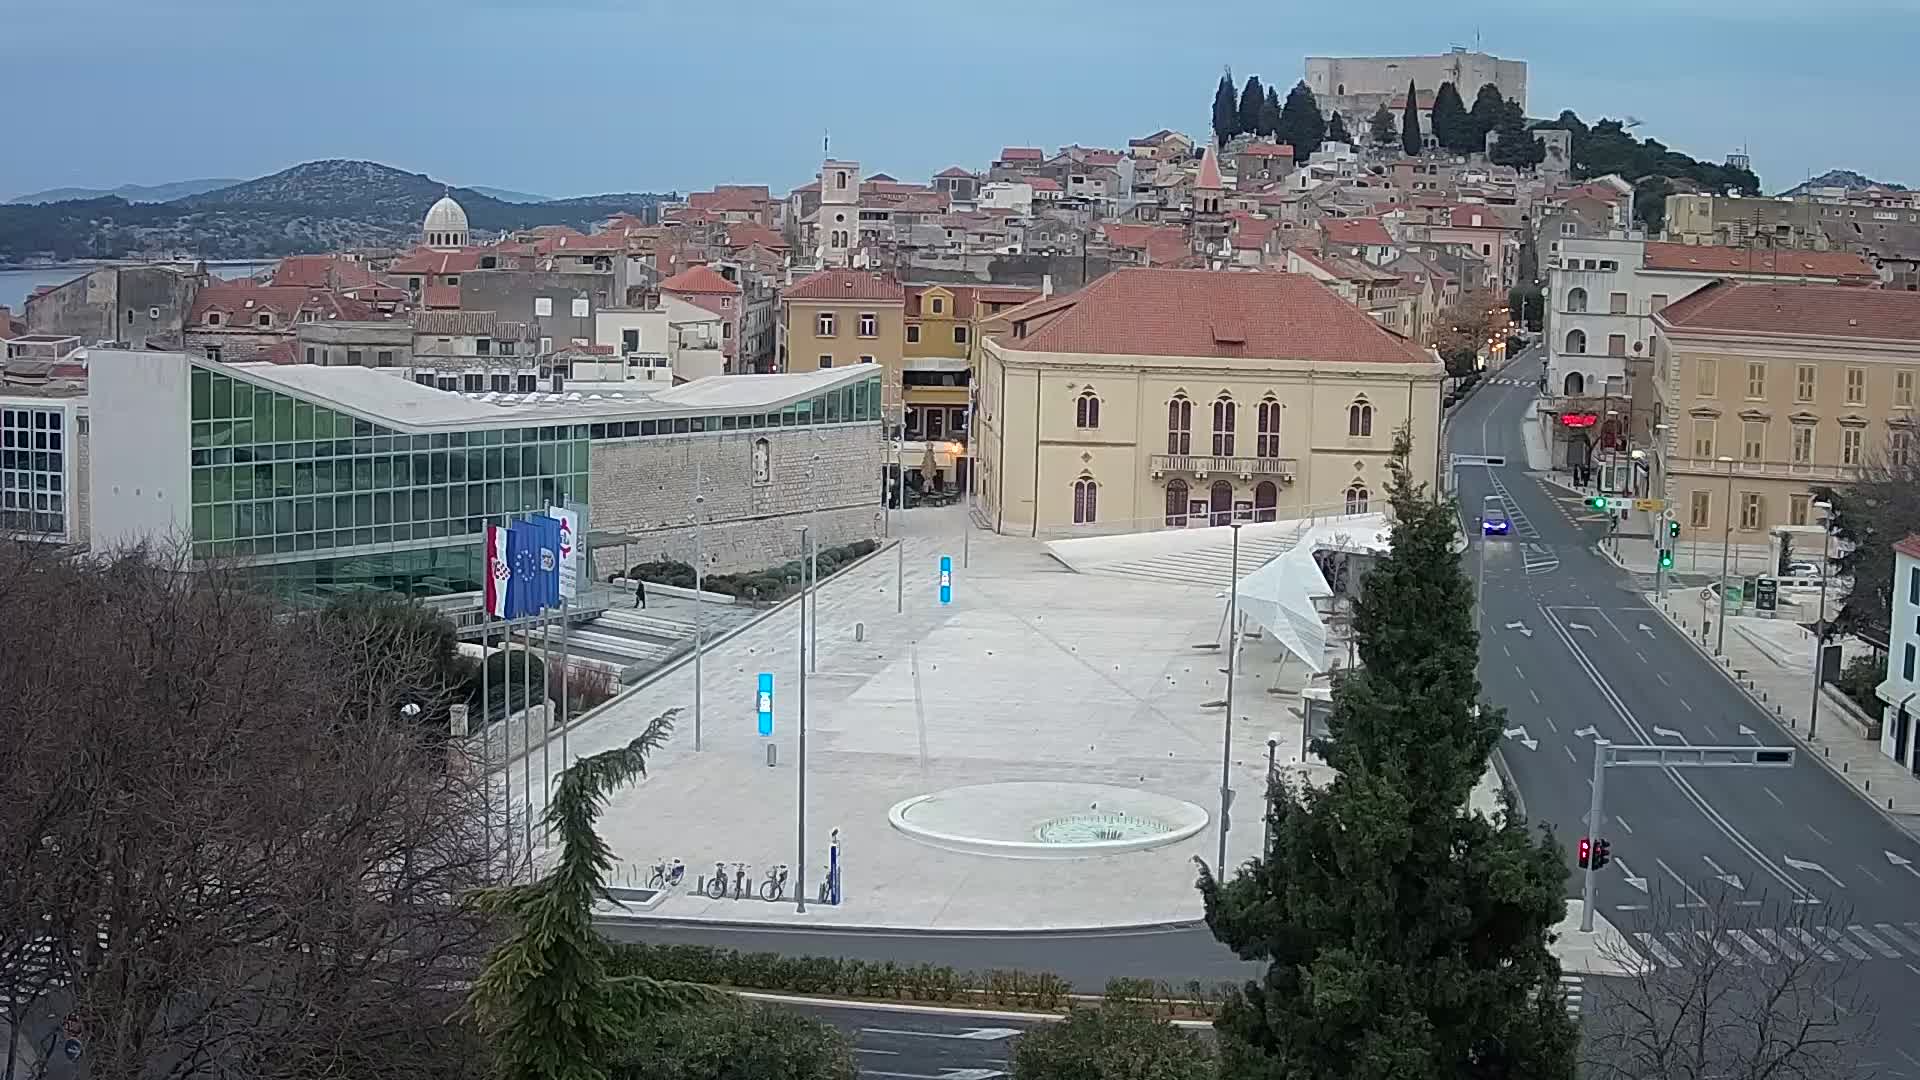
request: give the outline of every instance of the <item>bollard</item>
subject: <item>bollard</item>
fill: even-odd
[[[777,759],[777,744],[771,742],[767,744],[767,766],[770,768],[776,767]]]
[[[857,642],[864,642],[864,622],[856,622],[854,629],[854,640]]]
[[[1830,758],[1830,747],[1822,747],[1823,757]]]
[[[1870,792],[1871,788],[1871,782],[1870,778],[1863,781],[1863,792]]]
[[[1844,775],[1848,772],[1848,763],[1843,761],[1841,770]]]

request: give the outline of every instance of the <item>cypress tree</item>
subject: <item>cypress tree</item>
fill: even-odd
[[[1276,135],[1280,141],[1291,145],[1295,152],[1295,160],[1304,162],[1312,152],[1318,150],[1325,137],[1325,122],[1312,92],[1302,79],[1289,93],[1282,108]]]
[[[1353,141],[1345,125],[1342,115],[1336,111],[1332,115],[1327,127],[1326,136],[1326,141],[1352,145]]]
[[[1249,77],[1241,92],[1238,102],[1235,134],[1255,134],[1259,132],[1261,113],[1265,104],[1265,93],[1258,75]]]
[[[1418,112],[1417,89],[1411,80],[1406,95],[1402,118],[1401,137],[1403,151],[1410,156],[1419,156],[1423,143]]]
[[[1322,788],[1273,784],[1268,797],[1270,848],[1225,881],[1202,869],[1200,887],[1213,934],[1244,958],[1270,964],[1264,976],[1228,998],[1218,1021],[1224,1075],[1241,1080],[1386,1080],[1397,1077],[1526,1077],[1532,1080],[1572,1080],[1579,1032],[1565,1010],[1549,933],[1566,911],[1564,854],[1550,837],[1530,830],[1510,805],[1495,821],[1464,806],[1501,733],[1502,712],[1478,705],[1477,642],[1470,584],[1456,554],[1457,508],[1432,498],[1409,474],[1410,439],[1404,429],[1396,436],[1389,494],[1394,519],[1389,552],[1362,582],[1354,627],[1363,664],[1336,682],[1329,738],[1314,743],[1338,775]]]
[[[1237,126],[1237,113],[1235,85],[1230,68],[1223,73],[1217,86],[1212,113],[1212,125],[1217,144],[1224,145],[1233,135]]]
[[[1486,134],[1496,128],[1505,110],[1505,99],[1495,85],[1488,83],[1480,88],[1469,114],[1470,124],[1463,138],[1472,142],[1472,152],[1484,152]]]
[[[1450,81],[1441,83],[1437,90],[1431,117],[1431,133],[1442,146],[1457,153],[1471,153],[1475,148],[1471,142],[1471,127],[1466,108],[1454,84]]]
[[[1266,98],[1262,108],[1259,134],[1268,137],[1274,136],[1280,128],[1281,104],[1275,87],[1269,85],[1266,89]]]
[[[1377,146],[1384,146],[1399,140],[1398,130],[1391,112],[1383,102],[1370,119],[1370,133],[1372,142]]]

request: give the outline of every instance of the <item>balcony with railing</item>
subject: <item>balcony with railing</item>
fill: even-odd
[[[1825,463],[1749,459],[1722,461],[1716,458],[1668,456],[1664,461],[1668,473],[1682,472],[1725,476],[1730,473],[1737,477],[1754,477],[1772,479],[1844,482],[1856,479],[1860,473],[1860,466]]]
[[[1298,473],[1297,459],[1271,457],[1237,456],[1172,455],[1150,454],[1150,470],[1156,478],[1169,473],[1186,474],[1201,478],[1217,475],[1236,476],[1246,479],[1257,477],[1274,477],[1284,483],[1291,482]]]

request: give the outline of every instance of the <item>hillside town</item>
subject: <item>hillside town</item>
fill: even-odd
[[[0,536],[76,561],[170,540],[191,566],[231,570],[296,611],[320,611],[358,594],[405,597],[444,617],[479,671],[561,648],[558,690],[482,690],[471,715],[505,777],[508,849],[541,866],[533,819],[562,797],[535,759],[607,751],[654,734],[641,720],[685,707],[709,726],[761,727],[727,767],[694,753],[657,824],[678,838],[724,835],[727,848],[674,850],[690,867],[777,854],[751,810],[706,804],[789,766],[787,680],[799,639],[798,730],[805,733],[808,671],[823,673],[829,790],[797,796],[802,853],[781,847],[772,897],[838,905],[841,829],[882,887],[860,926],[937,918],[967,933],[1076,927],[1082,874],[1107,925],[1200,926],[1192,860],[1220,941],[1247,860],[1279,858],[1282,815],[1228,808],[1352,766],[1327,739],[1341,677],[1371,663],[1360,569],[1401,556],[1414,481],[1441,501],[1431,542],[1461,554],[1488,695],[1508,711],[1486,736],[1519,764],[1475,762],[1460,776],[1487,807],[1518,790],[1579,849],[1587,906],[1554,920],[1557,992],[1631,973],[1593,960],[1611,948],[1659,970],[1741,954],[1759,965],[1831,947],[1920,973],[1920,929],[1894,904],[1802,938],[1658,923],[1660,879],[1596,891],[1603,757],[1633,715],[1702,727],[1673,747],[1795,747],[1795,778],[1827,794],[1868,841],[1844,866],[1793,828],[1793,858],[1728,839],[1744,868],[1722,872],[1718,826],[1663,841],[1647,794],[1617,796],[1645,836],[1611,834],[1635,871],[1656,874],[1634,843],[1703,844],[1658,857],[1676,888],[1777,879],[1806,915],[1812,866],[1870,906],[1904,880],[1919,801],[1920,522],[1912,519],[1920,329],[1920,192],[1872,183],[1763,195],[1741,150],[1661,174],[1606,165],[1625,128],[1530,106],[1527,62],[1459,47],[1419,57],[1306,57],[1296,80],[1221,80],[1209,131],[1146,130],[1119,146],[1013,146],[921,176],[890,173],[886,148],[824,140],[813,179],[787,190],[746,177],[575,226],[480,230],[451,190],[422,208],[412,245],[289,254],[249,277],[221,278],[204,261],[107,262],[0,309]],[[1019,742],[1042,782],[1159,783],[1184,795],[1099,817],[1112,789],[1073,790],[1100,843],[1075,869],[1042,853],[1004,877],[916,858],[995,860],[1031,836],[955,837],[996,814],[938,798],[1001,779],[982,766],[929,767],[929,708],[935,761]],[[523,577],[505,530],[551,514],[567,526],[566,594],[536,628],[514,620]],[[662,885],[645,895],[666,917],[731,918],[723,863],[715,903]],[[630,869],[668,847],[616,803],[606,826]],[[1181,824],[1149,873],[1086,869],[1164,844],[1100,830]],[[1725,812],[1747,824],[1810,805],[1767,792]],[[1002,925],[982,894],[1064,897]],[[1023,720],[999,733],[962,706],[976,690]],[[1005,668],[1053,648],[1070,680]],[[606,685],[570,720],[575,666]],[[1579,663],[1535,668],[1522,651],[1564,645]],[[941,627],[980,596],[962,651]],[[1708,805],[1659,787],[1661,816]]]

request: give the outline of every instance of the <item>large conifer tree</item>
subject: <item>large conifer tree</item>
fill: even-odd
[[[1398,130],[1391,112],[1383,102],[1370,119],[1370,133],[1372,142],[1378,146],[1385,146],[1398,140]]]
[[[1302,79],[1289,93],[1281,110],[1280,121],[1276,135],[1279,141],[1293,146],[1295,162],[1305,162],[1309,156],[1319,148],[1325,137],[1325,122],[1313,93]]]
[[[1497,127],[1506,110],[1506,100],[1496,85],[1487,82],[1478,90],[1475,101],[1469,113],[1469,125],[1463,138],[1472,140],[1473,152],[1484,152],[1486,135]]]
[[[1238,101],[1235,134],[1254,134],[1259,132],[1261,114],[1265,104],[1265,91],[1258,76],[1254,75],[1249,77],[1242,90]]]
[[[1332,114],[1328,123],[1325,137],[1327,141],[1352,145],[1353,140],[1345,125],[1342,115],[1337,111]]]
[[[1200,882],[1210,928],[1243,958],[1269,963],[1266,975],[1229,999],[1219,1019],[1224,1074],[1240,1080],[1391,1080],[1404,1077],[1473,1077],[1565,1080],[1574,1076],[1577,1028],[1566,1014],[1548,934],[1565,912],[1565,857],[1550,837],[1532,832],[1510,806],[1496,822],[1464,806],[1502,731],[1500,710],[1478,707],[1477,642],[1470,585],[1454,549],[1458,533],[1455,507],[1432,499],[1409,473],[1410,440],[1403,430],[1396,439],[1390,499],[1394,517],[1390,552],[1363,581],[1354,625],[1363,664],[1336,684],[1329,739],[1315,745],[1338,773],[1323,789],[1276,785],[1269,795],[1270,849],[1224,881],[1203,870]]]
[[[1443,82],[1437,89],[1430,122],[1432,135],[1443,146],[1457,153],[1471,153],[1475,148],[1472,144],[1472,130],[1464,102],[1452,82]]]
[[[1234,81],[1229,68],[1222,75],[1216,89],[1212,112],[1212,125],[1217,145],[1224,145],[1236,131],[1238,121],[1237,98]]]
[[[1266,99],[1261,112],[1260,136],[1273,137],[1279,129],[1281,113],[1281,104],[1275,87],[1269,85],[1266,89]]]
[[[1418,109],[1417,90],[1414,83],[1410,81],[1405,99],[1401,127],[1402,150],[1409,156],[1418,156],[1422,150],[1423,142]]]

